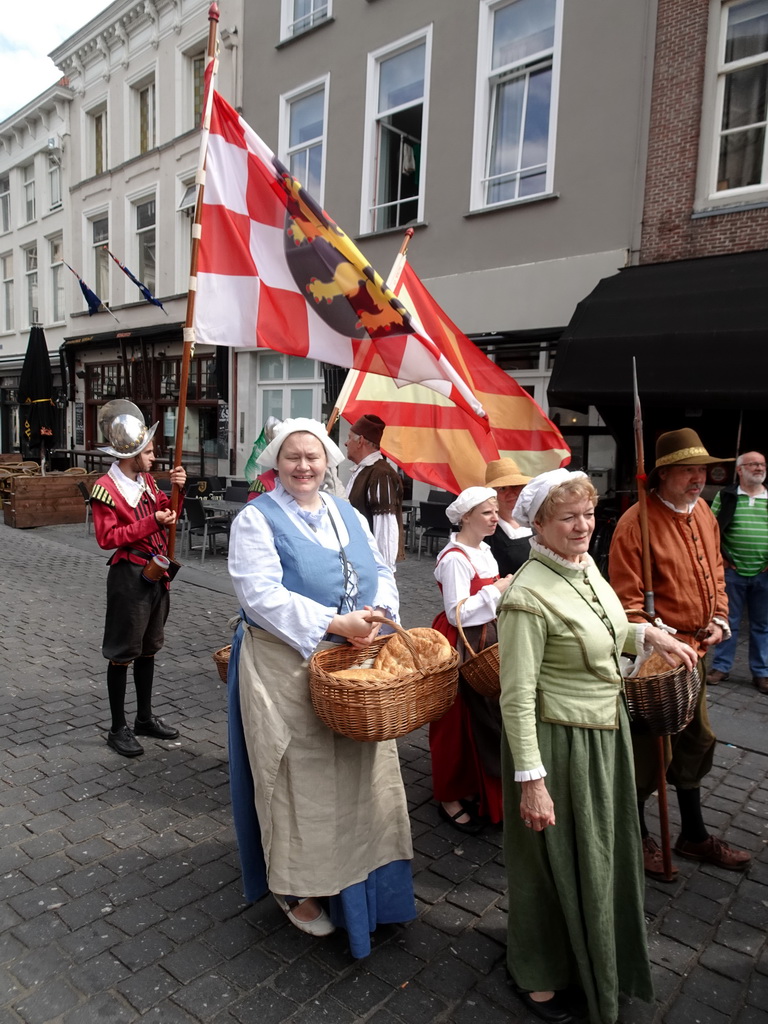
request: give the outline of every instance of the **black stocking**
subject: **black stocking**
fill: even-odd
[[[152,693],[154,670],[154,656],[137,658],[134,662],[134,678],[137,701],[137,719],[143,722],[148,721],[152,715]]]
[[[112,720],[111,730],[114,732],[126,725],[124,706],[125,700],[128,665],[109,662],[107,668],[107,684],[110,709]]]

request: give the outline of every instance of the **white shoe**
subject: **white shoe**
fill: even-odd
[[[323,937],[331,934],[336,930],[328,914],[321,908],[318,916],[311,920],[303,920],[295,916],[288,902],[282,896],[272,893],[274,899],[293,925],[304,933],[317,937]],[[298,898],[298,904],[303,903],[312,897]]]

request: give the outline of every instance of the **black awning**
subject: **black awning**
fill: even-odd
[[[768,251],[756,252],[626,268],[601,282],[578,306],[559,343],[548,392],[550,404],[574,409],[624,406],[632,400],[632,355],[637,359],[639,389],[644,403],[697,406],[703,409],[763,408],[768,397]]]

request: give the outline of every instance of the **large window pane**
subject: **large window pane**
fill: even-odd
[[[303,379],[307,378],[312,379],[315,377],[315,361],[295,356],[288,356],[288,379]]]
[[[765,139],[765,128],[758,128],[723,136],[721,142],[717,190],[733,189],[758,184],[762,181],[762,168]]]
[[[732,62],[768,51],[768,0],[748,0],[748,2],[731,6],[728,10],[728,19],[725,55],[726,62]]]
[[[265,352],[258,355],[258,378],[263,381],[272,380],[279,380],[283,379],[283,355],[276,352]]]
[[[725,81],[725,90],[722,128],[725,130],[740,127],[751,126],[766,119],[766,97],[768,93],[768,65],[757,66],[728,74]]]
[[[412,103],[422,98],[424,93],[424,73],[426,45],[422,44],[381,62],[379,78],[379,96],[378,109],[380,113],[407,103]]]
[[[263,421],[272,416],[280,420],[283,420],[283,393],[282,389],[264,389],[262,392],[262,405]]]
[[[312,389],[294,389],[292,388],[290,392],[290,417],[303,417],[312,418],[313,412],[313,393]]]
[[[492,57],[491,66],[494,70],[522,61],[529,57],[550,49],[554,43],[555,0],[515,0],[517,1],[496,11],[494,16]]]

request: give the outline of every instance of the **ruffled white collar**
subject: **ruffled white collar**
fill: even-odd
[[[591,556],[587,553],[583,553],[580,557],[579,562],[574,562],[563,558],[533,538],[530,543],[532,550],[554,562],[572,571],[581,572],[585,572],[594,562]]]

